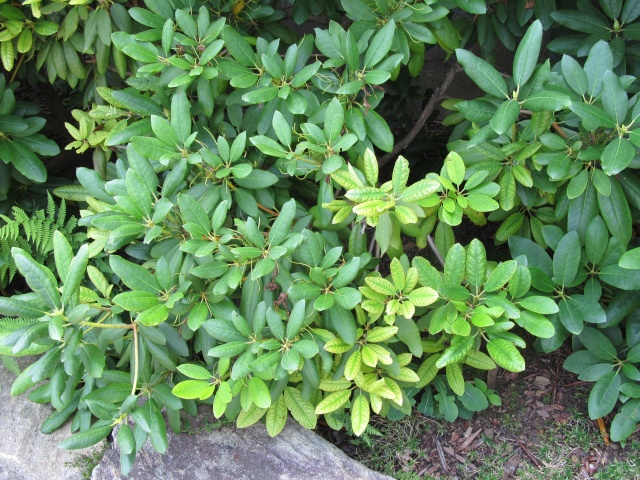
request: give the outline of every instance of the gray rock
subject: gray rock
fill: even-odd
[[[264,425],[258,424],[242,430],[227,426],[214,430],[207,431],[206,422],[211,420],[206,411],[195,420],[197,433],[192,435],[178,435],[168,432],[169,448],[163,456],[155,452],[149,443],[139,452],[129,478],[137,480],[331,480],[387,480],[391,478],[368,469],[313,432],[305,429],[289,417],[286,428],[275,439],[269,436]],[[119,451],[115,448],[108,451],[92,473],[91,480],[112,480],[125,478],[120,473]]]
[[[80,480],[87,477],[79,466],[86,464],[87,455],[97,454],[105,447],[96,446],[88,449],[76,451],[68,451],[56,447],[60,442],[71,435],[69,423],[48,436],[39,431],[41,423],[54,411],[50,406],[37,404],[27,400],[26,396],[10,397],[10,389],[15,376],[0,365],[0,480]],[[20,363],[24,366],[28,364],[23,359]]]

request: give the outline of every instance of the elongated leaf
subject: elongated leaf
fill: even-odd
[[[612,411],[616,404],[618,399],[621,380],[620,376],[617,372],[613,371],[601,377],[594,385],[589,396],[588,403],[588,410],[590,418],[595,420],[603,417]]]
[[[560,241],[553,257],[553,265],[554,281],[559,285],[565,286],[571,283],[574,279],[577,273],[580,263],[580,253],[581,251],[580,240],[577,232],[573,231],[566,234]]]
[[[520,353],[512,343],[504,339],[498,338],[492,338],[487,343],[487,350],[496,364],[512,372],[519,372],[524,370],[525,366],[524,360]]]
[[[95,425],[88,429],[78,433],[66,439],[57,446],[68,450],[73,450],[87,448],[98,443],[109,435],[114,428],[108,424],[106,425]]]
[[[476,56],[470,52],[462,49],[456,49],[456,54],[458,61],[464,69],[466,74],[484,91],[489,94],[499,98],[509,98],[507,86],[505,81],[499,72],[495,68],[485,61]]]
[[[541,22],[537,20],[531,24],[531,25],[521,40],[514,57],[513,68],[513,77],[517,87],[519,87],[528,81],[532,74],[537,64],[541,46],[543,30]]]
[[[12,250],[12,255],[18,269],[25,279],[29,286],[49,307],[59,309],[61,306],[61,301],[60,294],[57,289],[58,285],[54,275],[49,269],[38,263],[26,252],[20,248],[14,247]]]
[[[351,409],[351,413],[352,429],[355,435],[360,436],[365,430],[369,422],[370,416],[370,409],[368,399],[363,395],[359,395],[353,402]]]

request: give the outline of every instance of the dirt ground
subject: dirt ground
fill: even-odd
[[[617,480],[640,479],[640,436],[637,432],[623,445],[608,441],[598,427],[587,415],[587,401],[590,385],[577,380],[576,376],[564,370],[561,365],[570,351],[567,347],[548,355],[537,354],[528,360],[526,373],[517,374],[501,371],[498,375],[496,389],[502,400],[502,406],[492,407],[467,421],[460,419],[453,423],[433,419],[417,413],[394,423],[378,417],[371,422],[381,435],[371,435],[366,439],[354,439],[339,433],[333,435],[333,441],[350,455],[374,469],[404,480],[431,479],[484,479],[488,480],[525,479],[588,479],[592,478]],[[605,419],[605,429],[610,424],[612,417]]]

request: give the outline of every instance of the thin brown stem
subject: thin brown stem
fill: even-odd
[[[410,131],[401,141],[397,143],[392,152],[384,155],[377,161],[380,167],[397,157],[404,149],[408,147],[422,129],[435,108],[440,102],[446,98],[444,94],[452,82],[455,76],[461,70],[455,63],[450,69],[440,87],[434,93],[423,110],[416,122]]]
[[[10,82],[8,83],[12,83],[14,81],[18,71],[24,59],[25,55],[24,52],[20,57],[18,63],[15,67],[10,79]]]
[[[134,348],[134,379],[132,387],[131,395],[135,395],[135,392],[137,387],[137,383],[139,371],[139,360],[138,343],[138,339],[137,324],[132,324],[133,328]]]

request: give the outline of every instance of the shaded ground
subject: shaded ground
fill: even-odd
[[[334,441],[349,454],[371,468],[403,480],[432,479],[479,479],[488,480],[513,479],[608,479],[623,480],[640,479],[640,434],[634,434],[624,446],[614,443],[607,445],[595,422],[590,421],[586,411],[590,385],[577,381],[576,376],[565,371],[561,365],[569,352],[567,348],[548,355],[537,355],[528,361],[526,373],[517,374],[501,371],[498,377],[496,389],[502,399],[502,406],[489,408],[469,421],[459,420],[453,423],[428,418],[418,413],[395,423],[379,418],[372,419],[372,424],[382,435],[369,437],[370,447],[361,439],[354,439],[339,434],[334,436]],[[610,424],[611,418],[607,418],[606,425]]]

